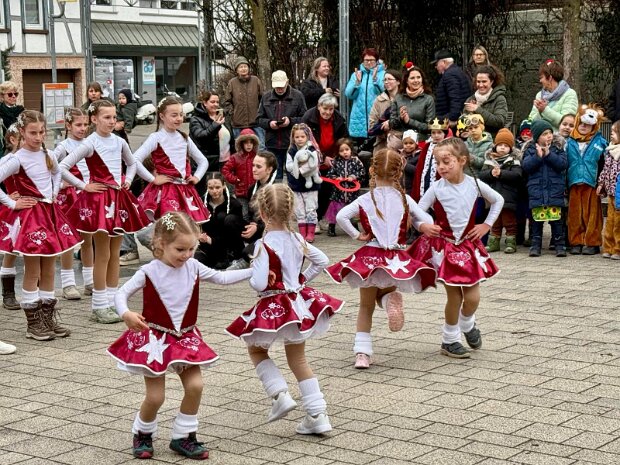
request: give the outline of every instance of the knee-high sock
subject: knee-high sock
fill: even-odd
[[[27,291],[23,289],[22,290],[22,296],[21,303],[25,304],[30,303],[34,303],[38,301],[40,297],[39,296],[39,290],[38,288],[34,291]]]
[[[76,286],[74,270],[72,269],[64,270],[66,269],[61,269],[61,282],[62,288],[64,288],[70,286]]]
[[[355,354],[360,353],[367,354],[365,355],[371,356],[373,355],[372,340],[370,333],[362,332],[357,332],[355,336],[355,340],[353,350]]]
[[[461,312],[459,315],[459,326],[460,330],[464,333],[468,332],[472,330],[475,324],[475,314],[468,317],[465,317]]]
[[[198,427],[198,415],[189,415],[179,412],[175,418],[173,424],[172,432],[171,437],[173,440],[176,439],[186,438],[190,433],[197,431]]]
[[[157,416],[154,421],[150,422],[144,422],[140,417],[140,413],[137,411],[132,428],[132,434],[138,434],[138,432],[145,433],[155,433],[157,430]]]
[[[444,323],[443,327],[442,342],[448,344],[462,341],[461,340],[461,331],[458,324],[456,325],[449,325]]]
[[[314,416],[326,412],[326,404],[323,393],[321,392],[317,377],[308,379],[299,382],[299,386],[301,394],[303,407],[309,415]]]
[[[94,267],[83,267],[82,270],[83,280],[85,285],[89,285],[88,284],[92,285],[94,281],[93,280],[93,273]]]
[[[277,394],[284,391],[288,391],[288,386],[280,371],[271,359],[267,359],[256,365],[256,371],[259,378],[263,385],[266,392],[269,397],[276,397]]]

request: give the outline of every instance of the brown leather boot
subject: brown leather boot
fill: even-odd
[[[55,337],[64,337],[68,336],[72,333],[69,329],[59,325],[58,321],[59,313],[55,306],[57,302],[57,299],[42,299],[42,311],[44,315],[45,320],[48,327],[55,335]]]
[[[41,341],[54,339],[57,335],[48,326],[45,316],[42,309],[42,304],[40,300],[39,301],[30,303],[22,303],[20,307],[24,310],[27,320],[27,330],[26,337]]]
[[[3,307],[10,310],[18,310],[21,308],[19,303],[16,299],[14,286],[15,282],[15,275],[7,275],[1,277],[3,303]]]

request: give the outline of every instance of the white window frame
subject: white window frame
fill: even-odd
[[[46,24],[47,26],[46,13],[47,13],[46,2],[45,0],[36,0],[39,12],[39,22],[35,24],[36,23],[27,23],[26,14],[26,0],[21,0],[22,14],[22,27],[25,32],[36,30],[37,31],[44,31],[47,29]]]
[[[9,17],[8,10],[9,6],[8,3],[10,2],[5,2],[3,1],[1,6],[0,4],[0,30],[8,30],[9,28],[10,22],[6,19]]]

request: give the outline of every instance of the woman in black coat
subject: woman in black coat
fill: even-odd
[[[312,108],[317,106],[319,99],[323,94],[328,93],[333,95],[337,98],[340,96],[338,80],[331,74],[331,67],[327,58],[323,57],[318,57],[314,62],[310,76],[302,83],[299,89],[304,96],[307,108]]]

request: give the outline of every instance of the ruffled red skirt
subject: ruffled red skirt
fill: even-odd
[[[156,220],[168,212],[173,211],[181,211],[187,213],[193,221],[199,224],[206,222],[209,218],[210,212],[204,205],[194,186],[190,184],[182,184],[168,183],[161,185],[157,185],[150,183],[138,198],[141,206],[151,220]]]
[[[55,202],[58,208],[66,215],[68,211],[75,203],[77,201],[78,195],[76,188],[72,186],[68,187],[60,190],[56,198]]]

